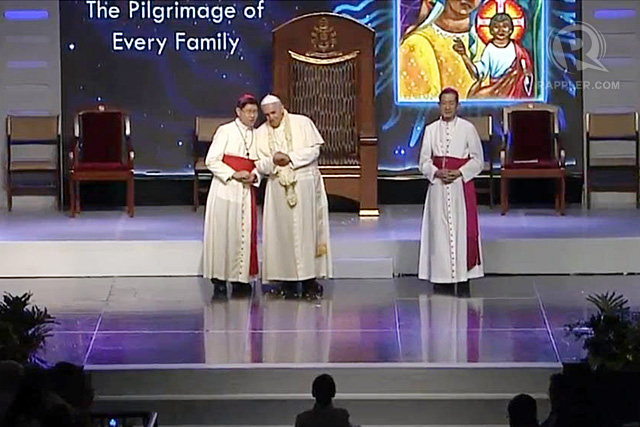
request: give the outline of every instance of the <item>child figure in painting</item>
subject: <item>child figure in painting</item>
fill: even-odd
[[[454,41],[453,48],[462,58],[469,73],[476,79],[476,83],[469,90],[469,97],[520,98],[527,98],[532,96],[533,84],[533,70],[531,58],[528,53],[518,42],[511,39],[514,29],[513,19],[507,13],[498,13],[491,18],[489,29],[492,39],[485,48],[479,61],[474,63],[470,59],[462,42],[458,40]],[[489,84],[483,87],[481,83],[489,78]]]

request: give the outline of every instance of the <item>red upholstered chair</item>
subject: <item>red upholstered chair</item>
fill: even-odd
[[[106,110],[81,111],[75,118],[74,123],[75,144],[70,154],[69,186],[71,217],[80,211],[79,192],[79,183],[90,181],[125,181],[127,185],[127,212],[131,218],[134,214],[134,153],[130,139],[130,132],[131,128],[129,116],[120,111]]]
[[[556,210],[564,216],[565,200],[565,153],[560,144],[559,138],[558,107],[546,104],[523,104],[503,109],[503,121],[505,144],[500,154],[501,168],[501,204],[502,216],[508,211],[509,184],[510,179],[527,179],[544,178],[555,179],[558,183],[555,202]]]

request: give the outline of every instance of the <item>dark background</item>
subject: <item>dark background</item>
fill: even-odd
[[[136,176],[146,179],[138,185],[137,200],[146,203],[188,203],[190,193],[183,184],[168,184],[166,180],[191,175],[191,143],[195,116],[233,116],[233,105],[238,96],[249,91],[260,97],[269,92],[271,84],[271,30],[294,17],[314,11],[332,11],[349,15],[376,29],[376,96],[379,132],[379,166],[382,177],[404,174],[416,167],[419,150],[419,138],[424,125],[438,117],[433,104],[408,107],[395,106],[393,99],[393,58],[397,36],[394,32],[394,0],[295,1],[265,0],[265,15],[261,20],[247,21],[240,14],[233,21],[216,24],[202,20],[188,21],[168,20],[158,25],[151,20],[127,19],[127,1],[109,0],[108,5],[120,5],[123,17],[117,20],[89,19],[88,7],[83,0],[60,0],[61,41],[63,134],[66,144],[71,144],[73,116],[79,111],[101,104],[129,112],[132,120],[132,141],[136,151]],[[566,85],[550,93],[549,102],[560,106],[563,140],[569,156],[579,161],[582,156],[582,94]],[[193,36],[212,36],[223,30],[241,38],[238,50],[232,57],[225,52],[176,52],[173,48],[173,33],[182,30]],[[122,31],[129,36],[167,36],[169,40],[162,57],[153,52],[112,52],[111,39],[113,31]],[[579,21],[579,3],[551,0],[550,5],[550,29],[559,29],[569,24],[566,17]],[[498,131],[501,121],[501,107],[463,108],[460,115],[492,114]],[[180,4],[235,4],[239,12],[245,4],[256,4],[257,0],[220,1],[181,0]],[[568,76],[549,62],[549,81],[564,81]],[[120,199],[119,193],[107,198],[109,185],[102,185],[94,200]],[[420,201],[425,193],[411,189],[400,201]],[[381,201],[398,199],[382,194],[394,186],[393,181],[381,184]],[[157,0],[153,4],[173,4],[173,1]],[[157,189],[151,181],[165,180]],[[416,0],[414,7],[416,12],[420,2]],[[574,74],[571,79],[578,80],[580,76]],[[546,190],[539,195],[546,199]],[[181,192],[178,198],[170,196]]]

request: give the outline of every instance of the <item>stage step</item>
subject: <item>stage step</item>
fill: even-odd
[[[44,214],[20,212],[0,215],[0,277],[89,277],[114,276],[197,276],[202,274],[202,211],[196,215],[187,207],[141,207],[134,218],[128,218],[122,211],[86,212],[73,219],[57,212]],[[480,220],[482,233],[483,265],[486,274],[520,275],[525,274],[591,274],[640,273],[636,254],[640,252],[640,210],[569,210],[566,217],[556,216],[552,210],[512,210],[505,216],[481,209]],[[353,214],[331,213],[332,238],[331,243],[335,278],[384,278],[417,274],[422,206],[384,206],[382,215],[376,220],[362,220]],[[603,257],[602,253],[616,253],[617,257]]]
[[[554,364],[525,366],[467,365],[453,366],[421,365],[389,367],[383,364],[348,365],[250,368],[240,366],[228,368],[146,369],[125,368],[114,370],[93,368],[92,375],[97,397],[96,407],[99,411],[150,410],[160,412],[162,425],[216,425],[292,425],[296,414],[311,406],[310,385],[314,377],[320,373],[327,372],[333,375],[338,385],[337,405],[347,408],[352,413],[352,422],[361,425],[504,425],[506,405],[514,395],[526,391],[539,401],[540,417],[548,412],[546,393],[549,376],[561,369]]]

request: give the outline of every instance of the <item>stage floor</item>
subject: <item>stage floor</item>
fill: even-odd
[[[204,209],[194,214],[189,207],[143,207],[136,210],[136,218],[128,218],[123,211],[89,211],[73,219],[61,212],[33,213],[16,211],[0,215],[0,277],[89,277],[112,276],[197,276],[202,274],[202,242]],[[513,210],[505,217],[484,207],[479,211],[485,273],[495,274],[587,274],[640,273],[636,254],[640,252],[640,211],[635,209],[615,210],[595,210],[569,209],[566,216],[557,216],[552,209]],[[330,221],[334,270],[334,277],[340,279],[371,278],[387,278],[417,274],[422,208],[419,204],[382,206],[380,218],[360,218],[354,213],[331,213]]]
[[[210,303],[211,288],[206,280],[192,277],[48,279],[0,279],[0,290],[12,293],[33,292],[35,303],[48,308],[58,319],[54,334],[48,341],[45,357],[49,362],[64,361],[108,367],[127,365],[188,365],[196,367],[283,364],[291,366],[343,363],[420,364],[458,364],[469,366],[488,364],[532,366],[579,359],[582,355],[581,345],[563,331],[564,324],[586,317],[591,310],[585,298],[589,293],[615,290],[625,295],[636,309],[640,306],[640,276],[544,277],[487,277],[472,283],[469,298],[461,298],[434,292],[432,286],[415,278],[399,278],[388,280],[336,280],[327,284],[325,299],[317,302],[275,300],[264,296],[218,303]]]

